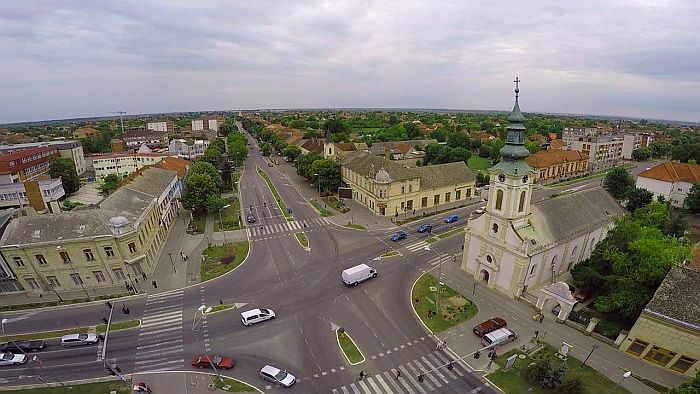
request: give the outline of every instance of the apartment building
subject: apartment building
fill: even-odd
[[[146,122],[146,127],[145,125],[146,130],[150,130],[154,131],[172,133],[174,132],[174,122],[169,120],[155,120],[153,121]]]
[[[67,212],[28,216],[11,219],[0,239],[0,260],[5,261],[5,274],[16,281],[23,292],[36,294],[83,291],[86,297],[94,295],[98,288],[103,293],[123,293],[144,285],[138,283],[144,275],[151,276],[172,224],[180,210],[181,183],[176,172],[158,168],[148,168],[135,176],[100,203],[97,207]]]
[[[49,162],[51,157],[59,155],[58,148],[50,146],[38,146],[8,153],[0,154],[0,175],[10,175],[11,183],[40,179],[48,179],[49,175]]]
[[[94,169],[96,179],[102,179],[108,175],[113,174],[123,177],[127,176],[146,166],[155,164],[161,161],[169,155],[158,153],[119,152],[121,153],[110,153],[92,157],[92,166]]]
[[[564,128],[562,138],[567,146],[567,150],[578,151],[589,157],[588,169],[592,171],[596,171],[617,166],[624,157],[623,154],[626,142],[622,134],[604,133],[595,128]]]
[[[168,131],[157,131],[141,129],[124,132],[120,138],[123,142],[125,151],[133,151],[138,149],[144,144],[150,148],[164,148],[168,146]]]
[[[43,212],[48,209],[52,212],[59,212],[60,208],[57,201],[66,194],[60,178],[35,180],[21,182],[13,182],[11,174],[0,174],[0,209],[15,208],[21,208],[26,206],[30,206],[38,212]]]
[[[533,181],[541,183],[556,180],[561,180],[584,174],[588,172],[588,158],[583,152],[555,149],[540,151],[534,154],[530,154],[524,161],[535,170]]]
[[[203,156],[205,151],[209,145],[209,139],[174,139],[170,141],[169,148],[169,154],[183,159],[192,160],[198,157]]]
[[[192,131],[212,130],[218,132],[220,126],[224,123],[225,119],[223,116],[217,115],[212,116],[203,117],[192,120]]]
[[[36,142],[10,145],[0,145],[0,154],[5,154],[17,152],[31,148],[42,147],[52,147],[57,149],[60,156],[62,157],[71,159],[74,163],[76,171],[79,176],[86,172],[86,162],[82,145],[80,141],[72,140],[59,140],[55,141]]]

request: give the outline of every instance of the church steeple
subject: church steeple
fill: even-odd
[[[523,160],[528,157],[529,152],[524,145],[525,135],[525,127],[523,124],[525,118],[520,109],[518,100],[519,96],[519,83],[521,80],[517,77],[514,81],[516,85],[515,92],[515,101],[513,109],[508,117],[509,124],[507,127],[507,134],[505,144],[500,150],[502,160],[492,168],[513,175],[523,174],[534,171]]]

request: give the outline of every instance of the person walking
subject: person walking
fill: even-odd
[[[401,372],[400,370],[396,370],[396,379],[398,380],[401,376]]]
[[[154,279],[152,282],[153,287],[157,289],[158,288],[157,283]]]
[[[359,376],[359,381],[362,381],[365,375],[364,371],[360,371]]]
[[[143,280],[146,280],[147,279],[147,275],[143,272],[142,271],[142,276]]]

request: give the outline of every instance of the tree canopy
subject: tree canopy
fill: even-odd
[[[603,186],[610,194],[610,195],[619,200],[627,198],[634,187],[635,183],[634,178],[625,167],[616,167],[607,172],[604,181]]]
[[[61,178],[64,190],[67,195],[74,193],[80,188],[80,181],[73,160],[69,158],[57,157],[51,157],[49,163],[49,171],[51,178]]]
[[[121,179],[118,175],[114,174],[109,174],[103,179],[101,184],[98,187],[99,192],[103,197],[108,195],[119,187]]]

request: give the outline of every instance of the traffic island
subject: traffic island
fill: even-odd
[[[214,388],[222,390],[228,392],[255,392],[259,391],[254,387],[243,382],[232,378],[224,377],[212,376],[211,381]]]
[[[564,392],[601,393],[623,394],[630,392],[586,364],[581,368],[582,362],[570,356],[564,357],[556,357],[557,350],[549,344],[545,344],[542,349],[528,356],[517,349],[513,349],[499,356],[495,362],[498,366],[498,370],[484,377],[506,393],[524,393],[528,392],[544,394]],[[556,387],[543,387],[541,383],[548,385],[555,383],[549,378],[563,373],[563,378]],[[514,362],[510,368],[506,368],[510,356],[514,356]]]
[[[300,245],[305,249],[310,249],[309,242],[304,233],[300,232],[296,232],[295,235],[296,238]]]
[[[65,335],[74,334],[79,331],[86,332],[90,331],[88,326],[83,328],[77,328],[58,330],[21,334],[4,336],[2,336],[4,341],[37,340],[42,340],[54,338],[59,338]],[[140,327],[141,323],[141,320],[137,319],[133,320],[112,323],[110,326],[110,332],[118,331],[136,328]],[[106,325],[104,324],[93,327],[98,334],[103,334],[106,330]]]
[[[425,242],[429,244],[445,239],[457,234],[462,233],[464,232],[464,228],[460,227],[431,237],[427,238]]]
[[[244,261],[248,254],[249,244],[247,241],[239,242],[222,245],[211,246],[204,250],[200,271],[200,281],[204,282],[222,275],[236,268]]]
[[[437,278],[427,272],[417,279],[413,286],[411,293],[412,303],[414,311],[426,327],[434,334],[436,334],[472,318],[478,313],[478,308],[473,302],[446,285],[438,286]],[[438,298],[438,288],[442,289]]]
[[[220,304],[215,306],[214,306],[210,312],[206,313],[206,315],[210,315],[216,313],[225,311],[231,309],[235,308],[235,304]]]
[[[316,211],[323,217],[326,217],[335,215],[336,214],[332,211],[323,207],[318,200],[312,198],[311,203],[311,204]]]
[[[388,252],[387,252],[381,255],[380,254],[380,258],[388,258],[398,256],[401,254],[397,251],[393,250]]]
[[[335,331],[338,343],[338,344],[344,355],[346,359],[350,365],[356,365],[366,361],[364,356],[350,336],[347,334],[343,328],[339,328]]]
[[[282,214],[283,214],[287,221],[294,221],[293,217],[291,213],[282,199],[268,175],[258,166],[256,166],[256,171],[259,176],[265,181],[267,185],[277,202]]]

